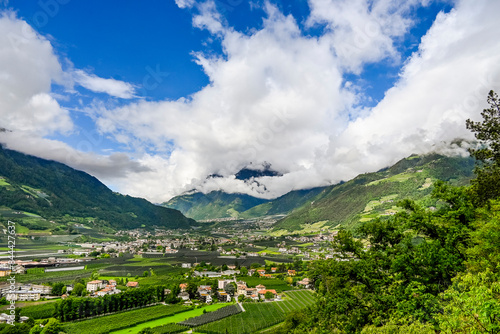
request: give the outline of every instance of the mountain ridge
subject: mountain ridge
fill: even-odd
[[[0,185],[0,205],[17,210],[25,211],[37,214],[45,218],[56,220],[66,215],[77,217],[90,217],[115,228],[135,228],[143,226],[160,226],[168,228],[187,228],[196,225],[195,221],[186,217],[179,211],[155,205],[144,199],[114,193],[96,178],[82,171],[78,171],[59,162],[43,159],[7,149],[0,145],[0,175],[3,181]]]
[[[180,210],[188,217],[205,220],[222,218],[249,219],[274,215],[288,215],[276,224],[275,229],[282,227],[286,230],[293,231],[299,229],[300,225],[317,223],[322,221],[337,222],[342,224],[348,221],[354,223],[355,211],[360,216],[367,204],[366,200],[362,200],[358,205],[353,205],[352,201],[335,209],[340,214],[305,214],[310,203],[319,203],[331,193],[336,194],[346,188],[351,192],[357,193],[358,198],[374,198],[395,195],[384,191],[395,192],[400,196],[423,198],[429,195],[431,189],[427,189],[436,180],[454,180],[453,173],[459,183],[464,182],[472,176],[474,162],[473,158],[449,157],[437,154],[418,155],[412,155],[397,162],[393,165],[383,168],[376,172],[362,174],[348,181],[328,186],[292,191],[277,198],[269,200],[265,200],[254,197],[250,200],[251,196],[244,194],[228,194],[221,191],[216,191],[206,194],[200,192],[177,196],[162,205]],[[380,186],[371,187],[369,194],[363,194],[364,189],[351,190],[352,187],[359,184],[363,185],[372,182],[381,182]],[[428,177],[432,182],[427,187],[417,191],[418,187],[410,186],[405,183],[406,179],[416,179],[421,183],[419,187],[425,184]],[[419,165],[426,170],[418,178],[407,174],[408,170],[419,168]],[[249,205],[242,206],[235,205],[240,197],[245,199],[247,204],[251,204],[260,200],[262,203],[249,207]],[[382,180],[387,177],[401,178],[402,182],[394,183]],[[326,205],[315,210],[333,211]],[[226,202],[222,199],[226,195]],[[370,217],[361,217],[365,220]]]
[[[274,226],[273,231],[284,230],[291,232],[300,230],[307,226],[317,224],[316,228],[346,227],[353,228],[364,222],[386,215],[395,214],[399,209],[396,205],[397,201],[407,198],[419,201],[426,207],[432,207],[435,203],[431,197],[432,185],[436,180],[448,181],[455,185],[465,185],[472,178],[475,160],[469,157],[448,157],[433,153],[420,156],[412,155],[399,161],[392,166],[382,169],[377,172],[362,174],[344,183],[328,186],[308,204],[294,210],[291,214],[277,222]]]

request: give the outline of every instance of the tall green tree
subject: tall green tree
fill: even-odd
[[[74,286],[73,290],[71,292],[72,295],[78,296],[82,296],[84,291],[85,291],[85,285],[84,285],[81,283],[76,283]]]
[[[499,197],[500,195],[500,101],[498,95],[493,90],[489,92],[487,100],[489,107],[483,110],[481,114],[483,119],[481,122],[476,122],[470,119],[466,120],[466,127],[473,132],[476,138],[479,142],[479,147],[469,149],[469,153],[482,163],[476,169],[476,178],[472,182],[472,187],[477,197],[478,204],[486,204],[488,200]]]

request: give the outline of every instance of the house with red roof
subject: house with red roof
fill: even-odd
[[[131,281],[127,283],[126,286],[128,287],[135,288],[139,287],[139,282],[138,282]]]

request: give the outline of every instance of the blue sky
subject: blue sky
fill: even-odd
[[[5,8],[14,10],[40,34],[50,38],[58,54],[70,60],[76,68],[86,69],[103,78],[112,78],[132,83],[138,88],[138,96],[151,100],[174,99],[189,96],[208,84],[208,79],[200,66],[193,62],[192,51],[200,51],[222,54],[220,43],[207,32],[193,27],[191,22],[194,9],[181,9],[172,1],[149,1],[147,5],[135,0],[116,1],[46,1],[36,2],[17,0],[10,0]],[[262,28],[262,19],[266,13],[254,2],[235,0],[214,1],[218,9],[227,21],[228,25],[243,33]],[[420,39],[430,27],[439,11],[449,12],[451,5],[445,2],[434,2],[418,9],[409,15],[415,19],[407,34],[395,43],[403,58],[410,56],[418,47]],[[384,92],[394,84],[402,64],[390,61],[374,64],[367,64],[361,74],[346,76],[350,80],[369,83],[366,87],[368,95],[377,101],[383,98]],[[272,2],[284,13],[294,16],[304,35],[320,36],[326,25],[320,24],[314,27],[305,27],[305,22],[310,13],[306,0]],[[155,82],[155,78],[150,75],[158,69],[160,73],[161,82]]]
[[[0,126],[12,131],[1,133],[0,140],[5,146],[42,157],[57,160],[95,175],[114,190],[160,202],[191,189],[206,191],[220,189],[263,197],[278,196],[290,190],[329,184],[348,179],[360,173],[379,169],[413,153],[436,151],[451,154],[464,154],[449,143],[457,138],[471,139],[463,127],[464,119],[478,115],[488,90],[497,84],[499,44],[493,33],[498,26],[492,14],[500,5],[494,1],[481,0],[473,5],[466,1],[325,0],[257,1],[230,0],[108,1],[43,0],[39,1],[1,1],[0,33],[5,55],[0,57],[0,106]],[[258,168],[268,163],[284,176],[244,182],[233,177],[243,167]],[[224,178],[206,179],[211,174],[222,174]]]

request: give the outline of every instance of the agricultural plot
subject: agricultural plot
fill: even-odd
[[[226,333],[239,334],[255,333],[260,330],[277,324],[283,321],[287,314],[295,310],[301,309],[311,305],[314,301],[312,293],[306,290],[286,292],[287,297],[284,301],[264,303],[244,303],[243,306],[246,311],[202,326],[196,327],[196,332],[210,334],[222,334]]]
[[[83,270],[69,270],[71,271],[53,272],[37,273],[33,273],[22,275],[16,276],[16,280],[20,282],[27,282],[36,284],[52,282],[62,282],[66,284],[70,284],[73,280],[83,278],[87,278],[91,275],[91,271]]]
[[[234,305],[230,305],[212,312],[206,313],[200,316],[188,319],[178,324],[191,327],[194,327],[202,325],[222,319],[239,313],[242,311],[239,305],[238,304]]]
[[[218,303],[214,304],[208,305],[201,308],[196,308],[153,320],[145,322],[140,323],[140,324],[123,329],[111,332],[113,334],[137,334],[142,330],[146,328],[150,328],[154,330],[159,327],[164,327],[169,324],[176,324],[184,321],[191,318],[197,317],[203,314],[204,311],[208,312],[217,310],[226,306],[225,304],[219,304]],[[190,328],[182,326],[186,330]]]
[[[271,278],[249,277],[242,277],[241,280],[245,281],[249,287],[254,287],[260,284],[263,284],[268,289],[275,289],[278,293],[292,289],[285,281],[280,279]]]
[[[173,323],[169,323],[171,324],[167,324],[160,326],[152,328],[153,333],[158,334],[170,334],[183,332],[188,330],[189,328],[188,327]]]
[[[63,328],[63,331],[68,334],[85,334],[89,333],[96,334],[104,334],[113,331],[133,326],[141,323],[175,314],[186,310],[185,306],[177,305],[166,306],[164,305],[159,305],[130,311],[123,312],[107,316],[98,317],[93,319],[76,322],[67,323]]]
[[[22,316],[26,316],[33,319],[44,319],[48,318],[53,317],[53,316],[55,309],[55,302],[49,302],[41,304],[35,305],[22,307],[20,310],[20,315]]]
[[[408,172],[404,172],[399,174],[373,181],[367,184],[366,186],[371,186],[376,185],[380,183],[387,182],[403,182],[411,178],[416,176],[416,173]]]

